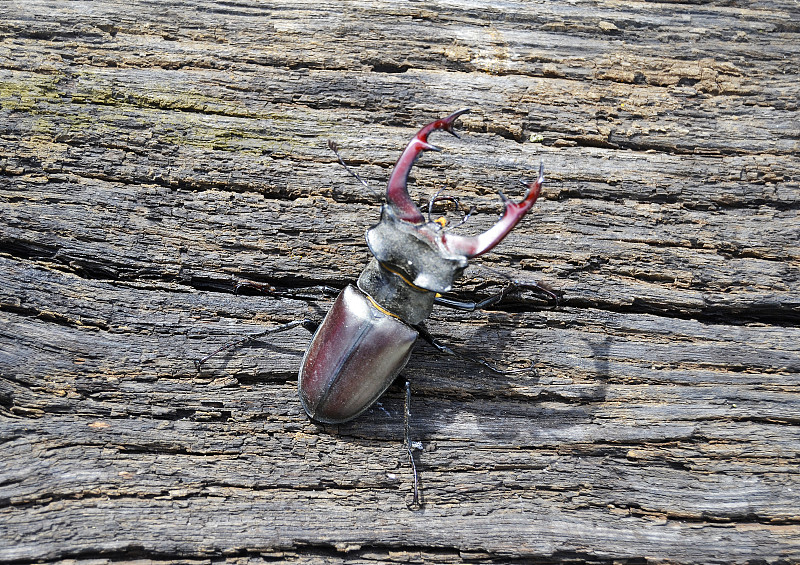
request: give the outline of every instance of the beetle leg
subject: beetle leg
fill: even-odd
[[[417,324],[413,326],[424,340],[437,349],[439,352],[458,357],[480,365],[497,374],[505,375],[535,370],[532,365],[526,367],[510,369],[503,369],[493,362],[456,351],[439,341],[427,331],[423,324]]]
[[[544,180],[543,165],[540,165],[538,176],[536,182],[525,184],[528,188],[526,195],[520,202],[511,202],[502,192],[498,192],[504,204],[504,211],[499,221],[487,231],[476,236],[466,237],[448,233],[443,235],[443,245],[452,253],[461,255],[471,258],[483,254],[490,250],[502,240],[517,224],[521,219],[531,208],[541,193],[541,186]]]
[[[203,364],[209,359],[225,351],[241,347],[269,334],[282,332],[300,326],[302,326],[313,334],[319,325],[319,323],[309,319],[303,319],[301,320],[296,320],[260,331],[224,345],[211,353],[201,358],[194,361],[198,374],[201,370]]]
[[[556,308],[560,305],[560,296],[563,296],[563,291],[557,291],[555,290],[547,284],[541,281],[537,282],[513,281],[513,284],[519,287],[535,291],[546,297],[553,302],[553,307]]]
[[[413,452],[414,449],[419,449],[419,443],[411,441],[410,424],[410,410],[411,396],[410,383],[406,381],[405,386],[406,396],[405,394],[404,419],[404,437],[409,460],[413,474],[413,496],[412,501],[408,508],[417,509],[421,508],[419,492],[419,481],[418,474]]]
[[[434,303],[438,305],[448,307],[457,310],[470,312],[487,308],[496,304],[501,301],[512,291],[520,288],[524,288],[536,291],[545,296],[554,303],[554,307],[558,307],[559,303],[559,299],[558,294],[541,283],[522,281],[513,281],[508,281],[507,286],[497,293],[490,296],[480,301],[469,301],[450,298],[438,295],[434,298]]]
[[[234,294],[240,294],[242,289],[248,289],[272,296],[302,300],[305,299],[314,299],[319,297],[309,294],[302,294],[292,291],[279,291],[271,285],[267,283],[261,283],[250,281],[239,281],[234,288]],[[323,294],[330,296],[337,296],[342,290],[325,285],[318,285],[306,288],[317,289]]]
[[[430,150],[439,151],[440,149],[429,143],[427,139],[430,133],[437,130],[442,130],[458,137],[453,128],[455,120],[463,114],[469,112],[469,109],[461,109],[445,118],[437,120],[423,127],[409,143],[396,163],[387,186],[386,199],[400,219],[416,224],[423,224],[425,219],[418,208],[409,195],[407,185],[408,177],[411,169],[422,152]]]
[[[234,294],[238,295],[242,289],[250,289],[265,294],[273,294],[276,289],[267,283],[259,283],[251,281],[239,281],[234,288]]]

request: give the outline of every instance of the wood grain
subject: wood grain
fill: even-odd
[[[800,563],[800,172],[798,162],[800,9],[792,1],[499,3],[287,2],[32,1],[0,5],[0,563],[263,563]],[[420,344],[400,380],[410,379],[424,508],[410,510],[412,478],[402,443],[403,391],[397,382],[372,410],[345,426],[309,423],[296,397],[296,374],[309,337],[301,328],[214,358],[197,374],[193,360],[261,328],[303,317],[323,318],[331,300],[319,288],[353,282],[370,256],[362,235],[378,218],[380,194],[398,155],[418,127],[462,107],[473,109],[458,122],[462,140],[437,133],[443,153],[427,153],[414,168],[412,194],[423,204],[440,188],[477,209],[463,231],[485,230],[499,214],[498,189],[515,198],[543,161],[546,179],[543,198],[507,239],[468,271],[459,295],[479,299],[501,285],[504,276],[545,282],[565,295],[555,310],[530,293],[517,293],[495,310],[466,314],[437,309],[427,327],[451,347],[536,371],[499,376]],[[326,146],[331,139],[375,194],[347,175]],[[241,279],[271,284],[275,295],[233,294]]]

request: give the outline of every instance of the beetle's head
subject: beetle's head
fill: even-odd
[[[462,109],[445,118],[433,122],[422,128],[410,142],[396,163],[389,181],[386,194],[387,204],[382,207],[381,221],[367,232],[367,242],[372,253],[383,267],[401,276],[412,285],[433,292],[445,292],[451,289],[453,282],[466,268],[468,259],[481,255],[494,247],[510,232],[533,205],[539,196],[544,178],[542,165],[536,181],[525,185],[529,188],[521,202],[512,202],[500,192],[504,207],[503,215],[490,229],[476,236],[460,236],[445,229],[445,223],[437,220],[427,221],[408,193],[407,182],[409,173],[414,163],[424,151],[440,149],[428,143],[428,135],[437,130],[447,131],[458,138],[453,128],[455,120],[470,110]]]

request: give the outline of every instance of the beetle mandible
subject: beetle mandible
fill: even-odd
[[[342,423],[357,417],[378,400],[406,364],[416,339],[421,336],[442,351],[471,359],[497,372],[505,372],[483,360],[456,353],[435,340],[422,325],[437,304],[464,310],[474,310],[494,304],[503,298],[511,288],[525,286],[539,290],[557,302],[558,298],[553,292],[537,284],[512,281],[506,289],[477,303],[454,300],[443,297],[467,266],[468,260],[489,251],[505,237],[531,208],[539,196],[544,178],[541,164],[536,182],[526,184],[528,190],[520,202],[512,202],[499,191],[504,208],[501,218],[488,230],[476,236],[460,236],[446,230],[446,221],[430,220],[430,206],[427,220],[410,197],[407,186],[409,171],[424,151],[441,151],[427,140],[431,133],[441,130],[458,137],[454,129],[454,122],[470,109],[461,109],[420,129],[404,150],[391,173],[379,222],[366,231],[366,242],[373,256],[356,283],[341,291],[321,324],[300,320],[269,329],[221,348],[197,362],[198,367],[209,358],[224,350],[272,333],[302,325],[315,332],[299,369],[298,388],[302,406],[313,421],[332,424]],[[328,144],[336,153],[336,144]]]

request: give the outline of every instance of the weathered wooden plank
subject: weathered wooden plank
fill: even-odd
[[[142,558],[164,563],[289,561],[304,562],[790,562],[800,560],[798,446],[800,245],[798,241],[797,6],[777,1],[714,4],[462,2],[261,5],[253,2],[35,2],[0,7],[0,562],[120,562]],[[474,110],[460,121],[463,140],[437,138],[445,153],[425,156],[414,171],[414,194],[422,203],[441,187],[478,207],[466,230],[486,229],[499,209],[495,191],[518,194],[517,181],[546,164],[545,198],[506,241],[468,273],[463,292],[484,297],[506,275],[545,281],[565,293],[561,306],[552,310],[524,292],[497,310],[466,315],[436,310],[430,329],[453,346],[513,364],[532,362],[537,371],[497,377],[421,344],[404,372],[414,386],[413,427],[426,449],[419,454],[425,508],[409,512],[411,480],[402,445],[402,392],[395,386],[375,408],[347,426],[318,426],[307,421],[296,398],[296,372],[308,337],[301,329],[214,359],[198,375],[191,361],[236,337],[300,316],[322,317],[330,301],[315,285],[343,286],[355,278],[368,257],[362,233],[376,220],[379,200],[338,167],[325,142],[334,138],[353,167],[379,191],[404,143],[419,125],[465,105]],[[232,295],[241,278],[269,282],[293,297]]]
[[[7,208],[6,244],[22,255],[52,258],[91,275],[131,280],[137,277],[183,281],[199,286],[230,287],[236,277],[288,282],[305,276],[318,281],[335,279],[338,284],[354,279],[367,258],[362,234],[376,219],[376,207],[365,204],[344,205],[323,197],[283,202],[248,194],[232,196],[222,192],[176,193],[168,189],[69,179],[44,184],[14,177],[5,188],[12,205]],[[485,260],[496,267],[516,264],[524,270],[544,270],[548,281],[564,289],[568,299],[587,305],[715,317],[724,316],[754,320],[798,319],[796,283],[800,275],[796,260],[796,213],[767,210],[762,213],[685,211],[679,206],[578,201],[570,204],[542,202],[533,219],[509,237],[507,245]],[[475,220],[473,229],[485,228],[492,215]],[[476,268],[475,274],[491,278],[491,273]],[[527,239],[527,249],[519,251]]]

